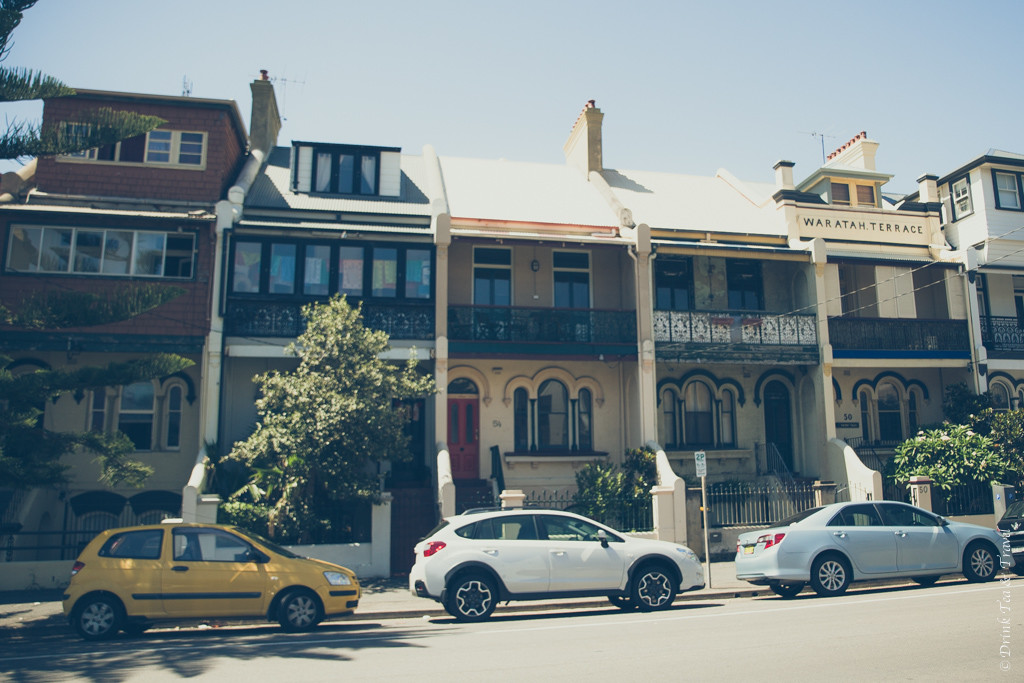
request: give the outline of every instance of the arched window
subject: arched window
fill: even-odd
[[[918,398],[916,390],[908,390],[908,422],[909,432],[908,436],[912,436],[916,434],[919,428],[918,411]]]
[[[679,442],[678,437],[678,399],[675,389],[668,388],[663,391],[661,395],[661,418],[659,422],[659,440],[662,446],[666,448],[673,448],[677,446]]]
[[[590,389],[579,389],[578,400],[578,431],[577,438],[579,451],[593,451],[592,418],[592,401]]]
[[[900,395],[897,389],[893,384],[887,382],[879,385],[877,389],[877,402],[879,433],[879,440],[884,443],[895,443],[903,440],[904,436],[901,411]]]
[[[119,415],[118,429],[127,435],[135,445],[136,450],[151,450],[153,445],[154,387],[152,382],[140,382],[122,388]]]
[[[523,388],[519,388],[514,391],[513,398],[514,422],[514,451],[527,451],[529,448],[529,403],[527,390]]]
[[[541,450],[549,450],[568,449],[569,445],[568,427],[569,423],[568,406],[568,393],[565,386],[557,380],[547,380],[540,385],[538,393],[537,416],[538,428],[537,432],[538,446]]]
[[[183,403],[183,391],[181,385],[172,385],[168,391],[165,401],[165,428],[166,432],[165,437],[166,447],[171,450],[176,450],[180,448],[180,440]]]
[[[1006,412],[1010,410],[1010,397],[1005,385],[1000,382],[993,382],[990,387],[990,393],[993,410]]]
[[[702,382],[694,381],[687,385],[684,392],[684,443],[689,446],[714,446],[714,432],[711,391],[707,385]]]
[[[735,399],[733,391],[729,389],[724,389],[721,394],[720,442],[722,446],[732,447],[736,444],[735,425]]]
[[[861,420],[862,437],[865,443],[871,443],[871,425],[870,394],[866,389],[859,391],[859,400]]]

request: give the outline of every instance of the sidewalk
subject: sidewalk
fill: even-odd
[[[47,590],[32,592],[0,592],[0,640],[13,636],[24,638],[53,629],[69,629],[62,611],[60,591]],[[361,621],[442,616],[448,616],[439,602],[414,596],[410,591],[407,578],[383,578],[361,580],[362,594],[354,619]],[[736,579],[734,562],[716,562],[711,564],[711,587],[684,593],[677,597],[677,601],[704,600],[715,600],[771,593],[766,589]],[[586,607],[604,607],[609,605],[607,599],[598,597],[500,603],[497,613],[562,610]]]

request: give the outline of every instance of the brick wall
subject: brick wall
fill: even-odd
[[[192,103],[186,98],[173,102],[126,101],[122,102],[80,96],[46,100],[43,117],[44,126],[61,121],[76,121],[76,111],[103,108],[158,116],[167,121],[161,129],[207,132],[206,166],[204,170],[164,168],[140,164],[121,164],[114,162],[93,162],[53,158],[39,159],[35,182],[40,190],[53,193],[95,196],[164,199],[209,204],[221,199],[242,165],[244,152],[244,135],[231,105]]]

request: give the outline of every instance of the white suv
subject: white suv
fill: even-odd
[[[460,621],[478,621],[488,618],[499,601],[595,596],[605,596],[622,609],[658,610],[670,607],[678,592],[704,587],[703,567],[692,550],[679,544],[627,536],[574,513],[550,510],[509,509],[468,512],[445,520],[415,547],[415,563],[410,574],[410,589],[415,595],[440,601],[448,612]]]

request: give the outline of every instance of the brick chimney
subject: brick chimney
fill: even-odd
[[[274,89],[266,70],[261,70],[261,77],[251,82],[252,106],[249,137],[252,148],[268,153],[277,143],[277,137],[281,127],[281,122]]]
[[[861,131],[849,141],[828,155],[826,166],[846,166],[871,171],[877,170],[875,164],[875,156],[879,143],[869,140],[865,131]]]
[[[603,170],[602,153],[602,135],[601,131],[603,114],[596,106],[594,100],[589,100],[578,117],[563,148],[566,160],[570,164],[580,168],[586,176],[592,171],[599,171]]]

